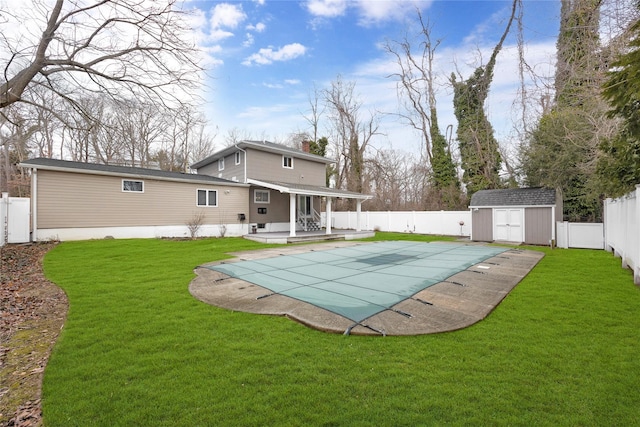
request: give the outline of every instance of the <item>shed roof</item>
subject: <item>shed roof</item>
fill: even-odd
[[[224,179],[205,175],[192,174],[136,167],[120,166],[78,162],[46,158],[36,158],[21,162],[19,166],[38,169],[77,173],[84,173],[96,175],[105,175],[141,178],[146,178],[169,181],[176,181],[200,183],[227,185],[237,185],[246,186],[246,184],[242,184]]]
[[[481,190],[473,194],[470,203],[470,207],[516,206],[551,206],[556,204],[556,194],[555,189],[543,188],[539,186],[534,188],[501,189],[487,190]]]

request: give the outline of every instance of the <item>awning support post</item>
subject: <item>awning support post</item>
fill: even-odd
[[[327,196],[326,201],[326,233],[327,235],[331,234],[332,230],[331,229],[331,218],[332,198]]]
[[[291,237],[295,237],[296,235],[296,194],[292,193],[290,193],[290,232],[289,236]]]

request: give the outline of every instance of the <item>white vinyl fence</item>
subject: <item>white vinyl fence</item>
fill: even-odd
[[[404,232],[424,234],[460,236],[469,237],[471,230],[471,211],[393,211],[371,212],[367,211],[361,213],[361,230],[376,231]],[[338,229],[355,229],[357,222],[357,212],[332,212],[332,227]],[[323,212],[323,224],[326,224],[326,218]]]
[[[7,243],[25,243],[30,241],[30,228],[29,224],[30,216],[30,198],[22,198],[8,197],[8,193],[2,193],[2,198],[0,198],[0,247]]]
[[[562,248],[574,248],[597,249],[604,249],[604,223],[582,223],[556,222],[557,247]]]
[[[637,186],[635,191],[619,198],[613,199],[607,198],[604,203],[605,243],[605,249],[612,252],[622,260],[622,267],[632,269],[634,276],[634,283],[640,284],[640,186]]]

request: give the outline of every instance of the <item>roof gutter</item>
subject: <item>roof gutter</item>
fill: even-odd
[[[89,175],[112,176],[142,179],[148,179],[160,181],[195,183],[211,185],[228,186],[235,186],[246,187],[247,183],[237,183],[232,181],[222,182],[215,182],[206,180],[174,178],[132,173],[103,171],[84,169],[79,169],[54,166],[48,166],[25,163],[19,163],[18,166],[26,168],[47,170],[59,172],[78,173],[91,174]]]

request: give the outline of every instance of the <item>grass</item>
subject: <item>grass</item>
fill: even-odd
[[[225,257],[225,252],[266,247],[255,243],[233,238],[190,241],[150,240],[111,240],[62,243],[45,257],[46,276],[61,286],[70,298],[68,321],[46,369],[43,390],[45,426],[170,426],[251,425],[394,426],[435,425],[639,425],[640,401],[640,291],[633,284],[630,272],[620,268],[620,261],[604,251],[539,249],[547,255],[487,319],[469,328],[452,333],[410,337],[366,337],[333,335],[313,330],[285,318],[233,312],[202,304],[190,296],[187,289],[195,265]],[[379,239],[428,239],[423,236],[379,233]]]

